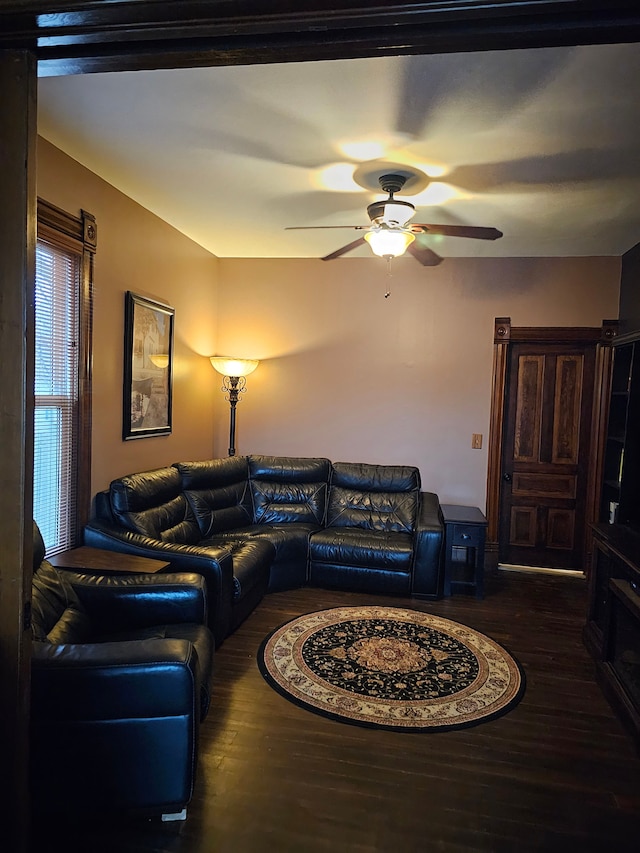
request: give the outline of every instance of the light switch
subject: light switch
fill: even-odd
[[[483,438],[482,434],[472,434],[472,441],[471,445],[472,449],[482,449],[482,438]]]

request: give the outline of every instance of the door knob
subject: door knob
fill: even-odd
[[[511,482],[512,478],[510,473],[506,472],[503,475],[503,480],[507,482]]]

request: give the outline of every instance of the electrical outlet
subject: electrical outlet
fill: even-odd
[[[472,434],[472,440],[471,445],[472,449],[482,449],[482,438],[483,438],[482,434]]]

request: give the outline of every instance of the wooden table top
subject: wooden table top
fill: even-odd
[[[455,523],[485,525],[487,524],[487,520],[485,516],[478,507],[444,504],[441,507],[445,523]]]
[[[85,546],[81,546],[47,558],[52,565],[59,568],[105,572],[111,572],[121,574],[144,573],[156,573],[169,566],[171,562],[159,559],[154,559]]]

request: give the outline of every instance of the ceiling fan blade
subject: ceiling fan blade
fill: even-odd
[[[441,263],[443,259],[433,251],[431,249],[412,243],[407,248],[408,253],[410,254],[424,266],[435,266]]]
[[[363,236],[326,256],[320,259],[324,261],[328,261],[337,258],[350,251],[362,245],[366,242]]]
[[[495,240],[503,236],[503,233],[497,229],[492,227],[480,227],[457,225],[447,225],[412,223],[412,229],[419,229],[426,233],[448,236],[461,237],[489,240]]]
[[[372,226],[368,225],[348,225],[326,226],[288,226],[283,230],[307,230],[330,229],[344,229],[367,230]]]

